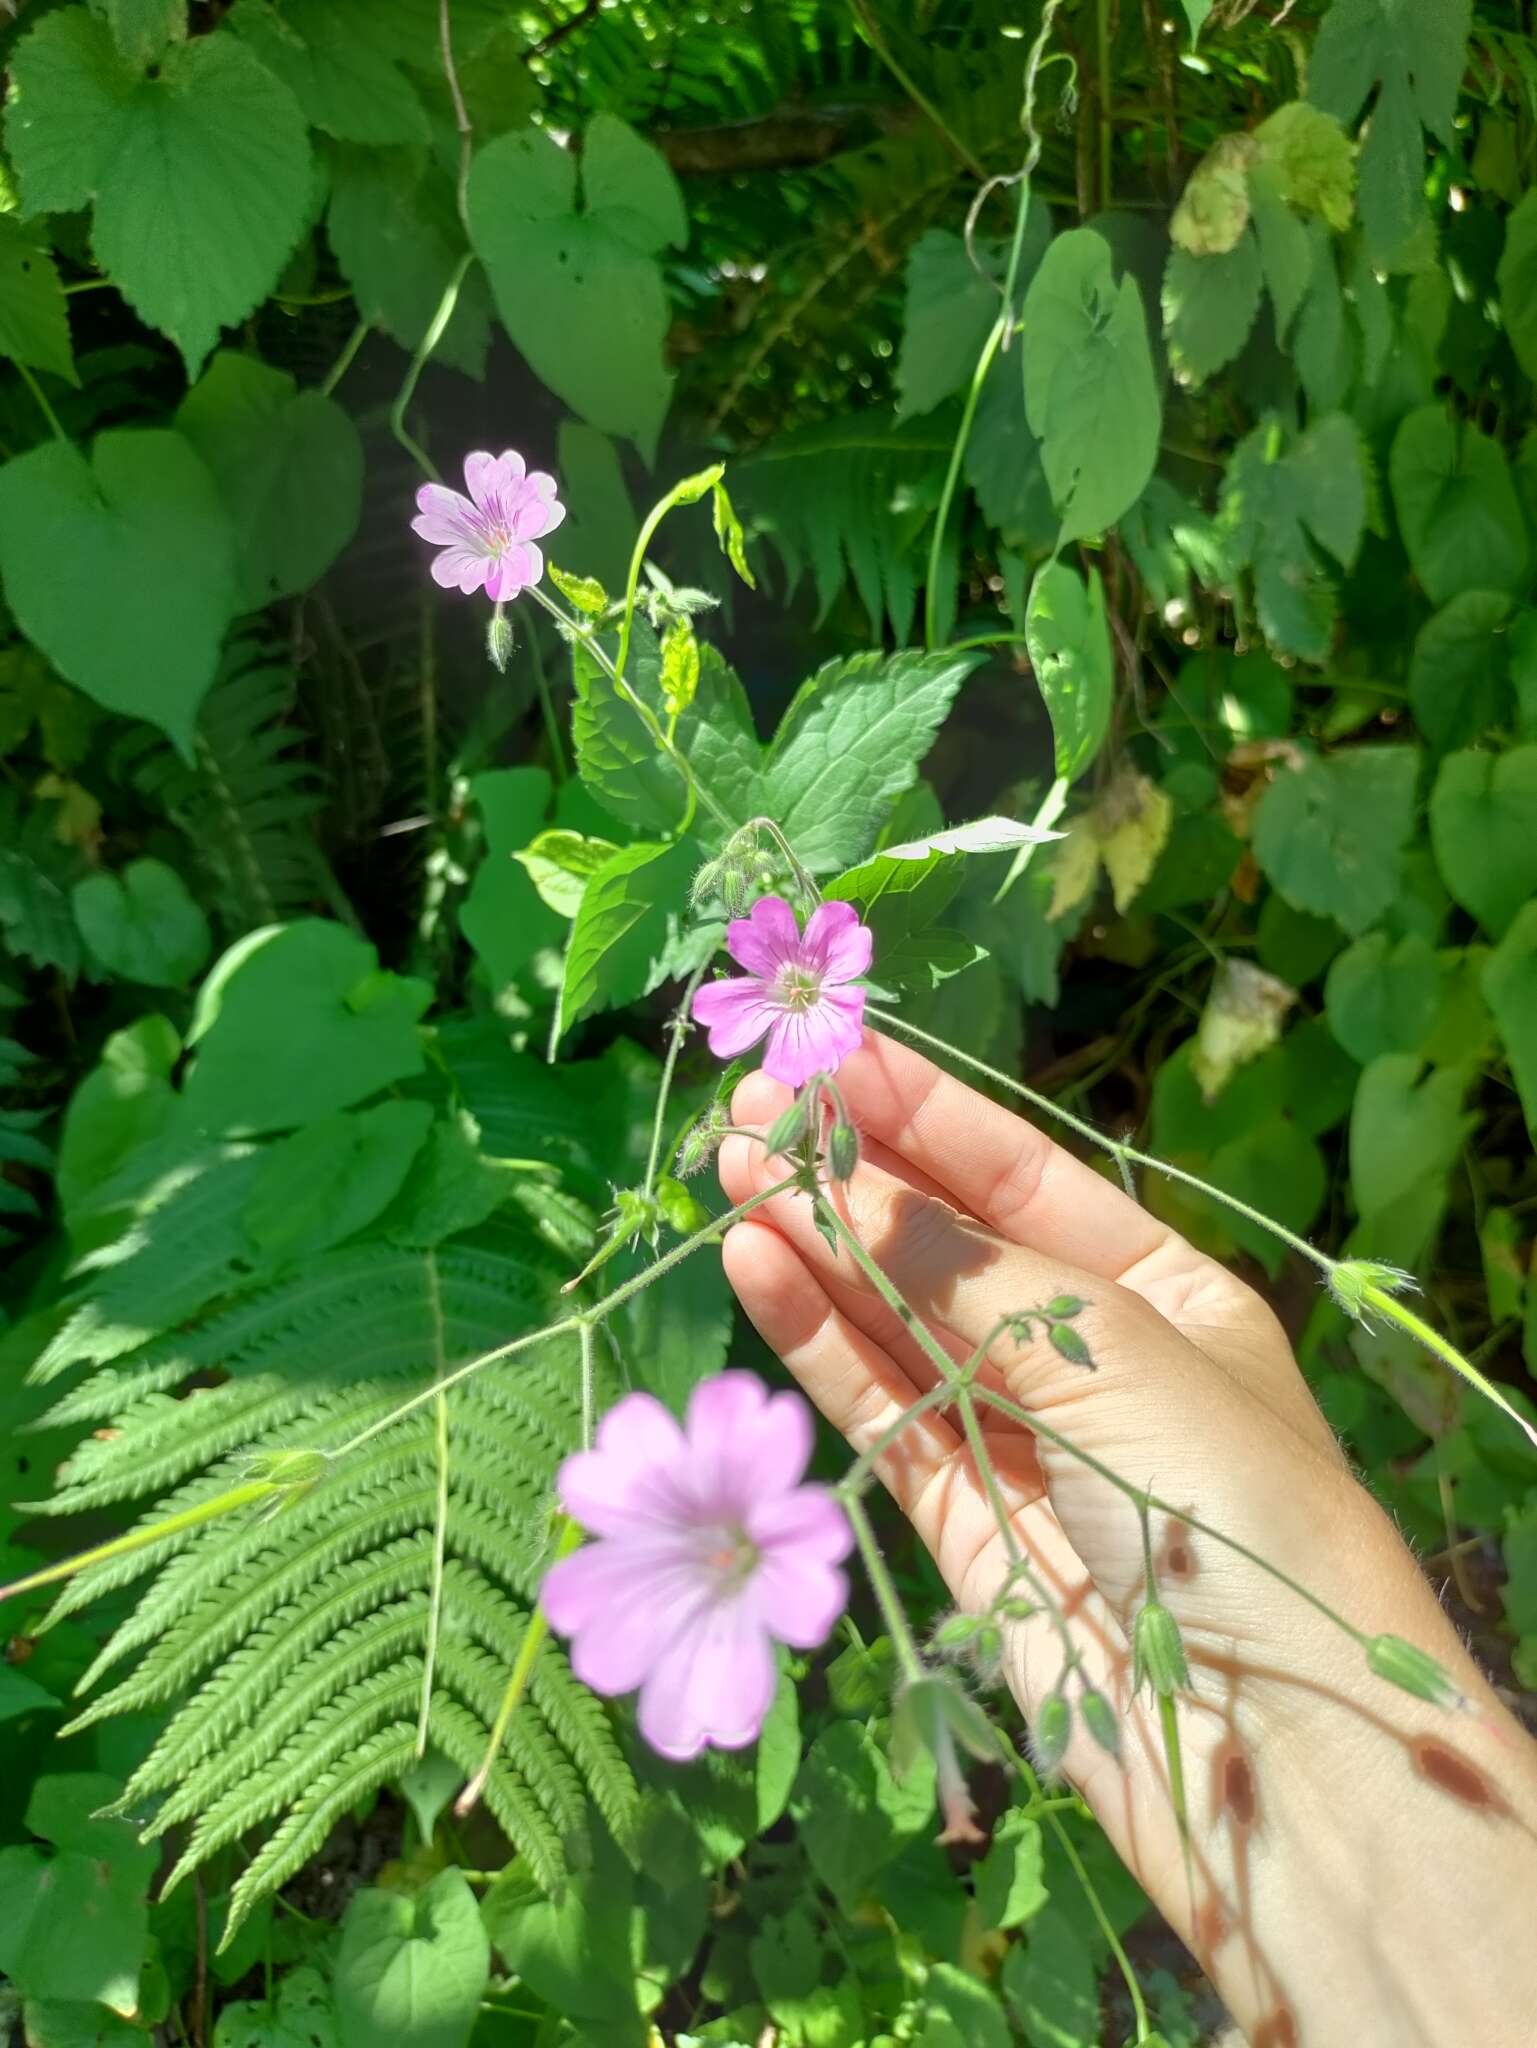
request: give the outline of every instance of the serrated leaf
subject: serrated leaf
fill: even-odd
[[[363,452],[356,427],[337,403],[317,390],[298,391],[293,377],[251,356],[221,350],[179,408],[175,424],[202,456],[220,489],[236,538],[240,608],[253,610],[308,588],[328,569],[356,532],[362,504]]]
[[[1053,727],[1055,776],[1072,782],[1095,761],[1108,730],[1114,691],[1114,665],[1102,585],[1097,569],[1089,567],[1087,582],[1067,563],[1052,561],[1040,567],[1032,584],[1025,618],[1025,634],[1036,681]]]
[[[264,0],[239,0],[226,18],[228,27],[247,42],[266,67],[291,90],[312,125],[339,140],[368,145],[426,144],[430,136],[426,114],[415,88],[374,32],[370,14],[340,0],[285,0],[281,14]]]
[[[501,136],[477,153],[469,186],[469,225],[506,329],[539,378],[595,427],[633,439],[649,461],[674,384],[661,355],[671,313],[656,256],[664,247],[684,242],[688,225],[677,186],[659,153],[610,113],[598,113],[586,130],[580,175],[585,205],[577,207],[578,161],[543,131],[531,128]]]
[[[1524,745],[1499,755],[1472,749],[1451,754],[1442,762],[1430,801],[1430,832],[1438,869],[1453,897],[1497,937],[1507,930],[1525,903],[1537,893],[1537,745]]]
[[[642,841],[613,853],[587,881],[567,945],[560,1013],[563,1034],[591,1010],[631,1002],[657,984],[668,947],[676,939],[691,877],[699,862],[700,848],[691,840],[665,845]]]
[[[1271,167],[1261,164],[1252,169],[1249,180],[1253,221],[1265,282],[1272,301],[1277,338],[1283,343],[1307,292],[1313,269],[1313,251],[1304,223],[1288,204],[1279,178]]]
[[[1042,447],[1044,464],[1065,541],[1105,530],[1141,495],[1156,462],[1161,412],[1141,297],[1130,275],[1115,284],[1110,245],[1091,229],[1077,229],[1054,238],[1026,294],[1021,346],[1027,418]]]
[[[10,214],[0,214],[0,354],[73,382],[77,381],[65,298],[52,255],[36,243]]]
[[[976,654],[905,652],[886,658],[868,654],[828,664],[805,683],[783,719],[765,761],[765,811],[776,819],[799,857],[814,874],[835,871],[865,857],[895,799],[914,784],[921,761],[962,683],[978,664]]]
[[[542,832],[513,857],[527,872],[542,901],[560,916],[574,918],[589,880],[619,850],[614,842],[557,827]]]
[[[1341,403],[1355,378],[1353,335],[1347,325],[1338,272],[1334,238],[1322,221],[1309,223],[1310,267],[1308,288],[1292,340],[1292,354],[1309,404],[1315,414],[1327,412]]]
[[[1272,180],[1283,201],[1316,215],[1337,232],[1344,233],[1352,223],[1355,148],[1336,117],[1304,102],[1289,102],[1270,115],[1253,132],[1260,159],[1255,171],[1255,182]]]
[[[1460,592],[1472,589],[1517,591],[1525,576],[1530,558],[1525,527],[1509,465],[1501,446],[1470,422],[1455,422],[1440,403],[1417,408],[1403,420],[1393,440],[1389,468],[1394,507],[1414,572],[1435,604],[1443,604]]]
[[[1294,909],[1334,919],[1355,935],[1373,925],[1397,894],[1400,856],[1412,827],[1419,754],[1411,746],[1364,746],[1313,759],[1280,774],[1259,803],[1253,821],[1252,847],[1262,870]]]
[[[1435,748],[1462,747],[1505,722],[1511,694],[1510,684],[1512,599],[1500,591],[1468,590],[1461,592],[1419,628],[1410,658],[1408,689],[1416,724]]]
[[[1194,256],[1206,257],[1230,253],[1240,241],[1250,217],[1250,198],[1247,174],[1256,154],[1255,142],[1247,133],[1221,136],[1191,173],[1169,225],[1172,245]]]
[[[404,150],[372,151],[344,147],[335,153],[326,221],[328,238],[340,269],[352,289],[360,318],[382,329],[405,350],[414,350],[422,341],[464,250],[464,235],[455,210],[452,184],[439,167]],[[474,266],[463,280],[451,317],[435,349],[435,357],[477,378],[483,374],[490,337],[490,302],[483,274]]]
[[[1259,309],[1263,268],[1257,236],[1247,226],[1231,248],[1222,253],[1194,254],[1179,245],[1171,247],[1163,282],[1162,301],[1166,339],[1171,362],[1182,384],[1199,385],[1237,356],[1245,344]]]
[[[157,859],[144,858],[129,864],[120,874],[100,872],[77,883],[71,895],[75,917],[95,963],[126,980],[152,986],[183,987],[204,967],[210,950],[209,923],[176,871]]]
[[[1257,610],[1267,638],[1276,649],[1319,663],[1328,657],[1336,614],[1334,592],[1312,544],[1316,542],[1348,568],[1359,546],[1366,516],[1366,487],[1357,433],[1347,416],[1336,412],[1314,422],[1288,449],[1278,421],[1268,421],[1248,434],[1231,457],[1222,487],[1219,530],[1236,566],[1253,565]]]
[[[107,708],[152,722],[189,753],[197,706],[216,674],[224,632],[235,603],[234,547],[228,518],[208,470],[181,435],[161,430],[115,430],[97,436],[89,460],[70,445],[54,440],[0,467],[0,568],[9,605],[26,633],[62,674]]]
[[[93,254],[141,318],[176,341],[193,376],[225,326],[240,320],[271,290],[307,222],[313,184],[307,125],[293,96],[233,35],[221,30],[169,47],[152,75],[140,73],[119,55],[106,24],[76,6],[45,17],[16,47],[11,59],[12,93],[5,130],[27,214],[76,209],[94,200]]]
[[[917,840],[881,848],[882,858],[898,860],[921,860],[932,854],[976,854],[1015,850],[1020,846],[1047,842],[1062,837],[1061,833],[1000,816],[992,816],[954,827],[944,828]]]

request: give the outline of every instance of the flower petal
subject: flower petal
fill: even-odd
[[[487,594],[496,602],[506,601],[517,596],[522,590],[539,581],[543,573],[544,563],[541,551],[530,543],[515,541],[502,550],[486,581]]]
[[[412,530],[422,538],[436,545],[463,545],[480,550],[480,537],[463,518],[435,513],[424,513],[410,521]]]
[[[432,577],[443,587],[460,589],[466,594],[472,593],[484,584],[492,565],[485,555],[463,544],[446,547],[430,564]]]
[[[803,1477],[814,1445],[811,1412],[803,1397],[788,1389],[772,1393],[754,1373],[728,1370],[699,1383],[689,1399],[685,1424],[689,1454],[688,1478],[702,1514],[729,1523],[744,1523],[756,1501],[791,1491]]]
[[[812,1649],[826,1640],[847,1605],[849,1589],[846,1573],[833,1566],[792,1555],[762,1559],[751,1583],[759,1619],[773,1637],[793,1648]]]
[[[818,1072],[831,1073],[861,1044],[865,991],[848,987],[828,990],[808,1012],[779,1010],[762,1061],[764,1073],[786,1085],[797,1089]]]
[[[599,1542],[557,1562],[546,1574],[540,1596],[552,1627],[571,1638],[571,1663],[579,1679],[609,1697],[635,1689],[655,1666],[669,1644],[688,1634],[716,1590],[714,1576],[626,1542]]]
[[[801,956],[800,932],[791,906],[782,897],[770,896],[755,902],[747,918],[733,919],[728,925],[726,943],[730,956],[750,973],[770,982],[783,966],[797,962]]]
[[[799,1485],[792,1491],[754,1502],[743,1521],[745,1532],[765,1557],[782,1557],[828,1565],[840,1563],[852,1551],[853,1537],[846,1515],[833,1494],[817,1484]]]
[[[766,999],[761,981],[747,978],[730,978],[704,983],[694,995],[692,1010],[693,1019],[706,1026],[710,1051],[721,1058],[731,1058],[758,1042],[785,1013]]]
[[[866,973],[871,965],[873,938],[870,929],[861,922],[852,903],[828,901],[818,906],[807,923],[802,942],[802,958],[830,981],[836,983],[851,981]]]
[[[689,1761],[708,1745],[729,1748],[745,1747],[757,1737],[776,1690],[777,1672],[770,1641],[749,1598],[708,1603],[688,1626],[667,1643],[642,1686],[637,1717],[642,1736],[659,1753],[677,1761]]]
[[[686,1524],[691,1514],[691,1495],[684,1476],[689,1452],[682,1430],[666,1409],[650,1394],[639,1392],[622,1397],[604,1416],[597,1429],[594,1448],[567,1456],[557,1474],[557,1492],[565,1512],[585,1529],[602,1536],[635,1536],[656,1528]]]
[[[475,451],[466,456],[464,466],[466,485],[475,505],[483,510],[488,509],[494,497],[510,494],[523,481],[525,470],[523,458],[516,451],[507,450],[497,457],[486,451]]]
[[[517,538],[525,541],[543,537],[554,531],[563,521],[566,515],[566,508],[556,500],[533,496],[523,496],[512,515],[512,531]]]

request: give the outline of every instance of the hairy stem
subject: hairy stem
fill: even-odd
[[[432,481],[440,481],[440,473],[430,458],[406,429],[405,416],[422,372],[435,350],[452,318],[464,280],[475,259],[473,252],[467,250],[455,265],[432,319],[413,357],[390,412],[390,426],[393,436]]]
[[[862,1500],[856,1493],[842,1495],[842,1503],[850,1524],[861,1559],[906,1681],[912,1683],[924,1676],[924,1667],[890,1573],[875,1537],[872,1525]]]
[[[689,978],[669,1026],[668,1041],[653,1120],[646,1171],[642,1191],[647,1197],[651,1194],[658,1176],[666,1112],[677,1062],[687,1031],[693,998],[710,964],[708,957]]]
[[[541,1605],[536,1604],[527,1624],[489,1738],[480,1767],[461,1792],[454,1805],[455,1817],[464,1818],[479,1802],[513,1716],[526,1694],[539,1652],[548,1634],[548,1622]],[[567,1517],[563,1519],[552,1562],[571,1554],[581,1541],[581,1529]]]

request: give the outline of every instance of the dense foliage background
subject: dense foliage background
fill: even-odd
[[[642,511],[680,476],[724,459],[757,588],[729,574],[703,508],[674,515],[654,549],[633,659],[648,693],[681,616],[708,642],[678,740],[745,815],[772,809],[823,875],[947,819],[1062,812],[1071,836],[1005,888],[1006,858],[961,862],[882,913],[888,977],[912,1018],[1315,1237],[1414,1268],[1436,1321],[1522,1404],[1537,1357],[1537,438],[1537,57],[1523,0],[1065,1],[1042,10],[1030,0],[775,0],[773,5],[484,0],[32,0],[0,33],[8,91],[0,181],[0,1209],[10,1260],[0,1291],[1,1576],[213,1496],[265,1451],[356,1437],[408,1389],[538,1323],[644,1165],[670,989],[705,954],[682,915],[712,824],[678,838],[678,784],[530,603],[501,676],[484,659],[485,606],[438,590],[406,525],[423,466],[510,444],[557,475],[572,516],[549,547],[561,569],[620,592]],[[108,1562],[5,1612],[0,1687],[0,2025],[38,2048],[185,2040],[235,2048],[663,2041],[1071,2048],[1131,2033],[1104,1930],[1136,1927],[1143,1903],[1087,1822],[1047,1835],[983,1783],[997,1826],[981,1857],[935,1846],[930,1785],[889,1765],[885,1645],[862,1609],[744,1762],[662,1768],[547,1650],[477,1813],[452,1817],[519,1647],[545,1541],[550,1474],[575,1431],[575,1358],[552,1348],[374,1442],[294,1510]],[[1350,1328],[1264,1230],[1154,1180],[1144,1198],[1270,1286],[1325,1406],[1515,1695],[1537,1686],[1537,1455],[1399,1333]],[[704,1255],[624,1311],[603,1374],[677,1400],[730,1357],[767,1366]],[[1165,2041],[1195,2043],[1211,2015],[1187,1962],[1144,1925],[1131,1948]],[[415,1759],[431,1532],[447,1523],[440,1686]],[[943,1614],[938,1580],[891,1529],[913,1615]],[[679,1131],[716,1079],[691,1041],[669,1115]],[[663,1181],[663,1243],[716,1197]]]

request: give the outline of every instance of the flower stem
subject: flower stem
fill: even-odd
[[[453,315],[464,280],[475,259],[473,252],[467,250],[455,265],[431,321],[414,355],[390,412],[390,426],[393,436],[433,481],[440,481],[440,474],[435,465],[406,429],[405,415],[424,367],[434,352]]]
[[[871,1523],[862,1501],[857,1494],[845,1494],[842,1500],[865,1570],[906,1680],[911,1683],[924,1677],[922,1661],[888,1568],[877,1544]]]
[[[939,592],[944,540],[949,523],[951,508],[970,437],[983,383],[1009,329],[1013,311],[1006,305],[991,329],[980,352],[965,399],[936,513],[928,560],[924,609],[925,645],[933,651],[938,643]],[[1021,221],[1028,206],[1028,193],[1021,202]]]
[[[350,367],[371,329],[366,321],[358,321],[332,367],[318,387],[321,394],[328,397],[332,395]]]
[[[0,1601],[26,1594],[73,1576],[90,1567],[129,1554],[167,1537],[216,1519],[285,1490],[281,1482],[254,1479],[154,1523],[130,1530],[125,1534],[0,1587]]]
[[[27,365],[18,358],[12,358],[13,365],[27,387],[53,434],[59,441],[69,444],[70,439],[37,379]]]
[[[686,1035],[693,998],[710,964],[706,958],[689,978],[670,1023],[668,1042],[654,1114],[646,1172],[642,1192],[649,1197],[658,1176],[666,1111],[678,1058]]]

